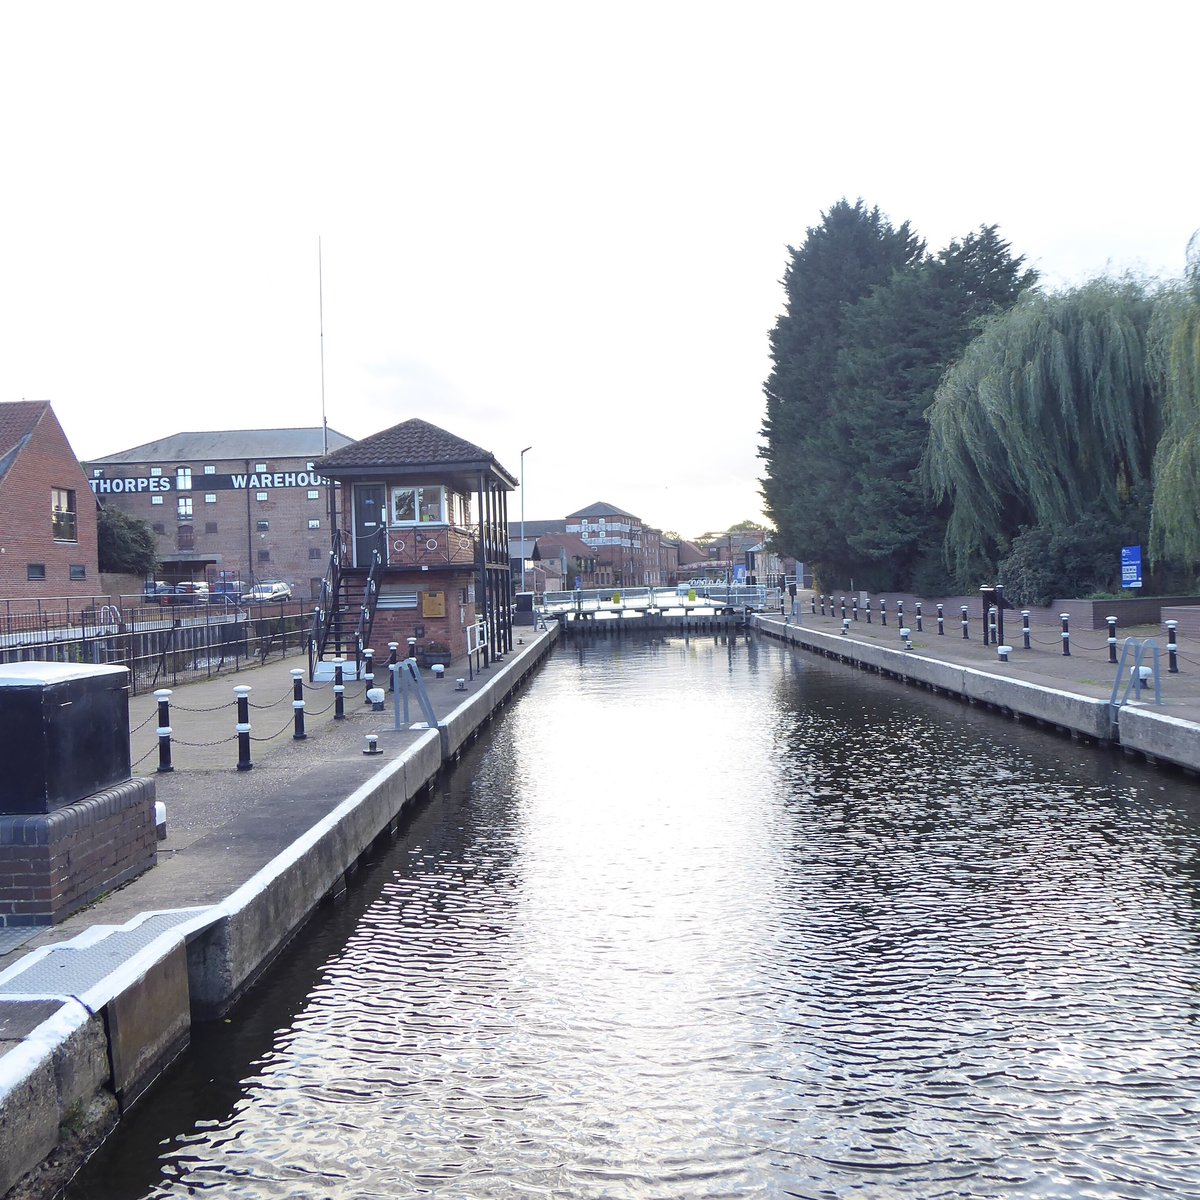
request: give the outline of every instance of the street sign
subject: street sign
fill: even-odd
[[[1121,580],[1123,588],[1138,588],[1143,587],[1141,557],[1141,545],[1135,546],[1123,547],[1121,551]]]

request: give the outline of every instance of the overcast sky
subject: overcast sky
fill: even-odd
[[[317,240],[323,256],[324,406],[330,427],[356,438],[418,416],[488,449],[515,475],[525,446],[525,516],[549,519],[602,499],[687,536],[760,516],[758,439],[769,331],[780,311],[787,252],[839,197],[860,198],[914,227],[933,248],[991,222],[1056,287],[1115,269],[1178,277],[1200,216],[1200,170],[1193,140],[1198,6],[1178,2],[894,3],[519,2],[463,3],[60,3],[14,2],[0,6],[0,339],[0,401],[47,398],[83,460],[185,430],[320,425],[323,412]]]

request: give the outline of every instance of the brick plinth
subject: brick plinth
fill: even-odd
[[[155,789],[153,779],[134,778],[44,815],[0,815],[0,926],[52,925],[149,868],[155,861],[157,839],[154,815]]]

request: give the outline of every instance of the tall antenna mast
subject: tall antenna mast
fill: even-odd
[[[318,242],[319,305],[320,366],[321,380],[321,401],[323,440],[323,455],[327,457],[329,452],[328,431],[328,426],[326,414],[323,327],[323,270],[321,244],[320,236]]]

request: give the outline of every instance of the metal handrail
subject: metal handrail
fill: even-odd
[[[1156,638],[1141,639],[1128,637],[1123,642],[1121,655],[1116,670],[1110,703],[1113,710],[1118,710],[1128,702],[1131,690],[1139,696],[1144,685],[1142,671],[1146,670],[1153,679],[1155,703],[1162,704],[1160,673],[1160,651]],[[1126,663],[1132,649],[1132,660],[1124,690],[1120,687]],[[1144,653],[1148,650],[1152,652],[1152,667],[1145,667],[1142,661]]]

